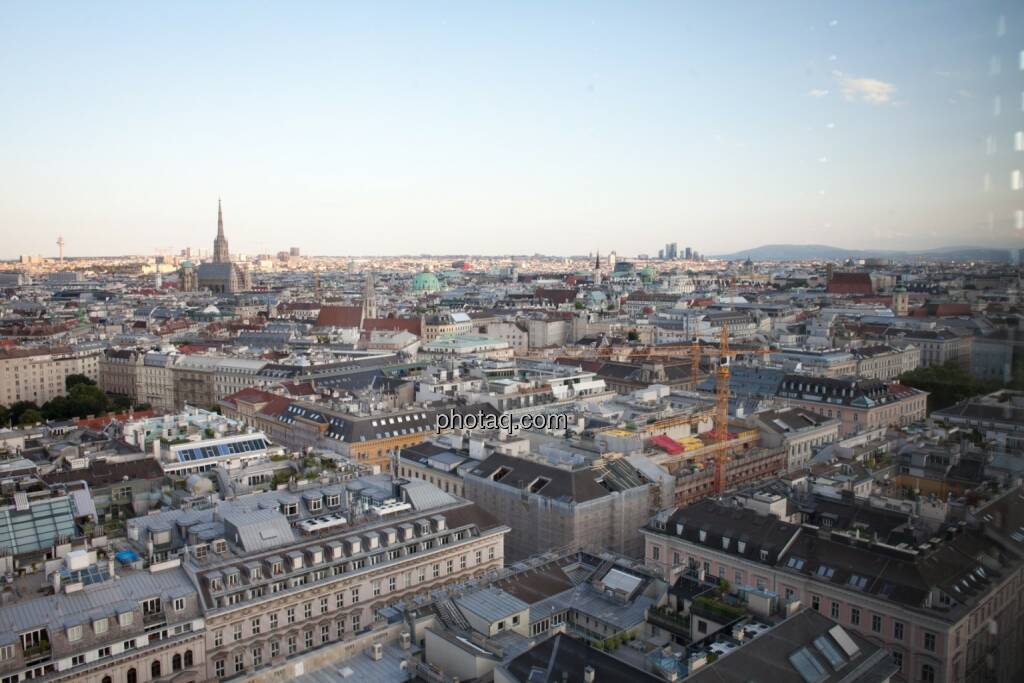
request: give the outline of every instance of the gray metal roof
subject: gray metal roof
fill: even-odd
[[[261,509],[247,512],[237,511],[229,511],[222,514],[227,534],[247,552],[260,552],[295,542],[295,537],[287,518],[276,510]]]
[[[403,486],[410,504],[417,510],[426,510],[456,503],[457,499],[427,481],[417,479],[410,481]]]
[[[0,612],[0,632],[20,633],[31,629],[43,627],[60,630],[70,623],[80,623],[77,619],[90,619],[105,615],[114,617],[120,612],[137,607],[139,602],[147,598],[172,596],[179,597],[195,594],[196,590],[186,572],[179,567],[155,573],[135,572],[116,579],[90,585],[77,592],[26,599],[5,605]]]
[[[530,606],[518,598],[498,588],[486,588],[458,598],[455,601],[460,610],[470,612],[491,623],[508,618],[515,614],[528,610]]]

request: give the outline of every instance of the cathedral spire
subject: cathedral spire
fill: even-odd
[[[228,245],[224,232],[223,216],[222,209],[221,200],[218,198],[218,226],[217,235],[214,242],[213,262],[218,263],[231,263]]]

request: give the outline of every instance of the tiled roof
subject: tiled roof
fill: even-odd
[[[320,308],[316,323],[316,327],[359,327],[362,320],[362,306],[327,305]]]

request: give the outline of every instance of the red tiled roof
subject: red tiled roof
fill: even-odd
[[[873,294],[873,289],[869,273],[853,272],[837,272],[832,274],[832,277],[827,286],[827,293],[844,294],[858,294],[869,295]]]
[[[575,300],[577,293],[577,289],[559,289],[539,288],[534,292],[536,299],[547,300],[556,304],[569,303]]]
[[[367,319],[363,321],[363,329],[369,331],[406,331],[419,336],[421,335],[421,322],[420,318],[386,318],[382,319]]]
[[[221,400],[233,403],[241,400],[253,403],[262,401],[265,402],[270,400],[275,397],[275,394],[253,387],[248,387],[223,397]]]
[[[274,395],[263,408],[259,410],[260,414],[272,417],[277,417],[287,410],[292,401],[288,397],[278,396]]]
[[[285,381],[280,384],[293,396],[306,396],[316,394],[316,392],[311,382],[296,383],[289,381]]]
[[[319,312],[316,323],[316,327],[359,327],[362,320],[362,306],[350,306],[330,305],[328,306],[322,306]]]
[[[129,419],[139,419],[151,417],[157,413],[153,410],[143,410],[145,411],[125,412],[115,414],[111,413],[101,416],[92,418],[80,419],[76,423],[78,427],[96,430],[101,429],[113,421],[125,421]]]

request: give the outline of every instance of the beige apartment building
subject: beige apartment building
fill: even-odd
[[[885,381],[892,381],[896,379],[902,374],[913,370],[919,367],[921,363],[921,352],[919,348],[911,343],[901,348],[888,345],[875,345],[858,348],[851,351],[856,360],[856,375],[860,377],[877,379]]]
[[[728,581],[735,589],[755,591],[776,601],[780,609],[797,602],[820,612],[847,628],[890,650],[900,671],[894,679],[916,683],[1016,682],[1024,672],[1024,602],[1020,595],[1024,582],[1024,541],[1014,536],[1023,509],[1019,489],[1013,489],[981,511],[977,522],[963,523],[921,543],[896,547],[856,533],[787,522],[761,512],[708,500],[684,508],[662,511],[641,532],[646,541],[645,562],[672,582],[682,572]]]
[[[68,375],[82,374],[95,381],[99,378],[101,349],[76,350],[70,346],[49,348],[29,349],[17,348],[0,351],[0,404],[8,405],[20,401],[31,401],[41,405],[52,398],[65,394],[65,380]]]
[[[791,374],[785,376],[776,395],[792,406],[807,409],[829,418],[838,418],[840,422],[840,437],[846,437],[860,432],[887,426],[902,426],[926,418],[928,392],[897,384],[889,384],[873,379],[833,378]]]
[[[182,557],[182,568],[194,582],[204,619],[204,667],[199,681],[261,675],[295,658],[385,627],[384,608],[449,583],[467,579],[504,566],[504,538],[509,529],[477,505],[444,493],[424,482],[397,482],[386,486],[374,481],[357,480],[343,484],[316,486],[294,491],[276,491],[228,503],[201,514],[179,510],[129,520],[127,537],[155,564]]]

